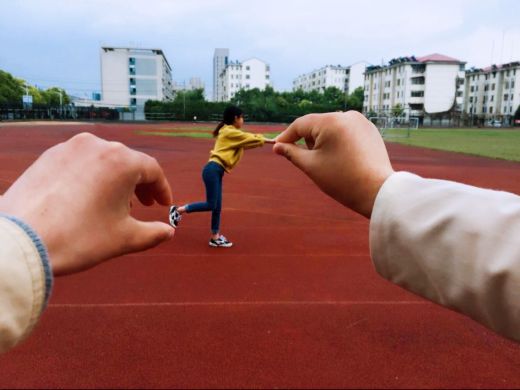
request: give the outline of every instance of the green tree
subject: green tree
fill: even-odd
[[[0,70],[0,104],[13,103],[20,104],[24,93],[24,84],[23,80],[17,79],[13,77],[10,73]]]
[[[401,104],[400,105],[399,103],[392,107],[392,108],[391,112],[392,116],[396,118],[401,117],[404,113],[404,109]]]
[[[347,101],[347,109],[362,112],[364,99],[364,91],[363,87],[358,87],[348,96]]]
[[[56,87],[52,87],[44,91],[40,91],[38,90],[42,100],[42,104],[52,106],[56,107],[61,105],[59,104],[65,105],[70,103],[70,98],[64,89]],[[60,99],[60,94],[61,96],[61,102]]]

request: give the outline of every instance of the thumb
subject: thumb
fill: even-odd
[[[282,143],[278,142],[273,146],[273,151],[277,154],[285,157],[295,165],[296,167],[305,172],[308,172],[310,161],[310,154],[313,151],[299,147],[296,145],[288,143]]]
[[[126,243],[125,252],[136,252],[145,250],[154,247],[167,240],[173,237],[175,230],[168,224],[160,222],[148,222],[140,221],[130,217],[127,221],[127,231],[130,232]]]

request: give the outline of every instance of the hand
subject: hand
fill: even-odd
[[[30,225],[39,235],[46,245],[55,275],[74,273],[94,266],[105,260],[127,253],[144,250],[157,245],[173,236],[175,230],[165,223],[138,221],[130,216],[131,202],[134,193],[144,205],[152,205],[156,201],[164,206],[172,203],[171,190],[162,170],[155,159],[143,153],[132,150],[119,143],[106,141],[87,133],[83,133],[53,147],[42,154],[36,162],[25,171],[0,199],[0,212],[18,217]]]
[[[277,137],[274,152],[287,158],[313,180],[321,190],[344,205],[365,216],[370,218],[376,196],[382,184],[393,172],[391,164],[383,141],[377,128],[360,113],[353,111],[345,113],[312,114],[299,118]],[[299,147],[293,144],[301,138],[305,139],[308,150]]]

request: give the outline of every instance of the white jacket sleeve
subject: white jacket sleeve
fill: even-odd
[[[405,172],[399,172],[390,176],[381,188],[376,199],[370,224],[370,247],[372,259],[377,271],[385,278],[421,296],[465,314],[505,336],[520,341],[520,197],[510,193],[483,189],[448,181],[427,179]]]
[[[52,274],[45,247],[34,231],[28,226],[16,218],[0,215],[0,353],[7,351],[28,335],[37,322],[47,303],[52,285]]]

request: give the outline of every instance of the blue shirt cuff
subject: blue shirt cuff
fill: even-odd
[[[53,276],[52,269],[47,250],[44,243],[33,229],[27,224],[20,219],[9,215],[0,214],[0,216],[9,220],[13,222],[23,229],[28,236],[30,237],[38,251],[43,267],[45,275],[45,294],[44,309],[46,308],[50,297],[53,285]]]

